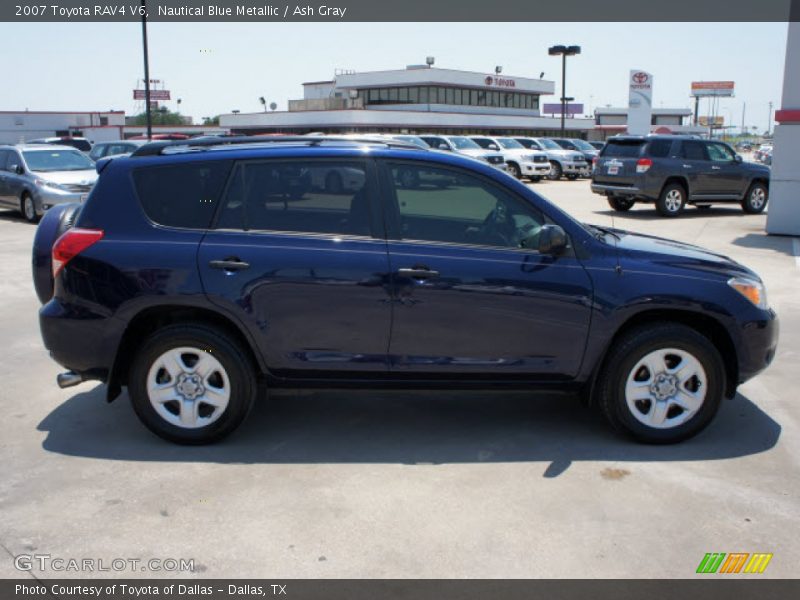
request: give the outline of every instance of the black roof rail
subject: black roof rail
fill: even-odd
[[[132,157],[155,156],[162,155],[166,149],[185,149],[185,151],[200,151],[222,146],[235,146],[255,144],[267,146],[285,144],[303,144],[307,146],[320,146],[324,144],[349,145],[372,144],[405,149],[426,150],[412,143],[366,136],[359,138],[322,135],[308,136],[209,136],[183,140],[155,141],[142,145],[131,154]]]

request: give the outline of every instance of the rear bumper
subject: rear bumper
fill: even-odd
[[[635,186],[623,186],[604,183],[591,182],[591,189],[594,193],[604,195],[614,194],[624,196],[643,196],[644,194],[640,188]]]
[[[119,343],[125,326],[115,318],[101,315],[81,307],[65,304],[55,298],[41,307],[39,312],[40,330],[45,347],[56,362],[66,368],[93,379],[106,380],[114,361]]]

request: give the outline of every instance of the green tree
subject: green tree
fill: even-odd
[[[206,126],[218,126],[220,117],[219,118],[219,115],[209,118],[210,117],[203,117],[203,125]]]
[[[151,111],[151,121],[153,126],[166,125],[181,125],[185,124],[185,119],[180,113],[170,111],[164,107],[163,108],[154,110]],[[132,124],[135,125],[143,126],[147,124],[147,120],[146,113],[143,112],[133,117]]]

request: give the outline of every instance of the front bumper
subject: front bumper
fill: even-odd
[[[90,191],[76,192],[65,191],[44,187],[37,187],[33,195],[37,212],[41,213],[56,205],[71,203],[81,203],[85,201]]]
[[[774,358],[779,338],[779,320],[777,314],[771,309],[764,311],[764,318],[746,323],[741,327],[739,342],[736,346],[738,358],[739,372],[738,383],[744,383],[768,367]]]
[[[589,164],[585,162],[562,162],[562,172],[565,174],[575,174],[588,177],[591,173],[591,168]]]
[[[523,162],[519,164],[523,176],[532,177],[543,177],[549,175],[551,168],[549,162]]]

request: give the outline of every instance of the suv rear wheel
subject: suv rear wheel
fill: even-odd
[[[759,214],[765,209],[768,198],[768,190],[767,186],[759,182],[755,182],[750,187],[742,203],[742,208],[746,214]]]
[[[623,198],[619,196],[608,196],[607,200],[611,208],[616,211],[623,212],[630,210],[634,205],[634,200]]]
[[[611,425],[641,442],[663,444],[679,442],[695,435],[708,425],[718,409],[724,390],[725,370],[719,353],[707,338],[691,328],[678,324],[663,323],[634,329],[623,336],[609,353],[598,384],[599,404]]]
[[[129,378],[129,392],[135,412],[143,423],[155,434],[171,442],[196,445],[214,442],[226,436],[239,426],[252,408],[257,392],[257,384],[254,368],[239,344],[218,329],[203,325],[175,325],[162,328],[145,340],[135,356]]]
[[[656,204],[656,208],[661,215],[667,217],[675,217],[681,214],[686,204],[687,194],[685,189],[680,183],[670,183],[664,187]]]

